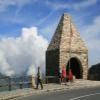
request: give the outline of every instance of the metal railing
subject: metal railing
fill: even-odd
[[[20,77],[0,77],[0,92],[5,91],[9,91],[17,89],[29,88],[33,88],[32,80],[33,77],[34,79],[35,82],[35,78],[34,77],[30,76],[22,76]],[[43,80],[42,79],[43,84],[48,84],[50,81],[51,79],[52,82],[57,80],[61,80],[59,78],[59,76],[45,76]],[[61,82],[56,81],[59,83]]]
[[[24,76],[20,77],[1,77],[0,80],[0,91],[10,91],[16,89],[30,88],[32,87],[32,80],[31,82],[32,77],[30,76]]]

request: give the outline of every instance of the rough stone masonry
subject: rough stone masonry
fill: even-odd
[[[64,65],[65,67],[66,65],[66,72],[69,68],[71,69],[73,74],[76,77],[74,78],[81,79],[87,79],[88,69],[88,50],[86,46],[85,45],[84,41],[81,39],[80,34],[76,29],[75,25],[72,22],[71,18],[68,14],[64,13],[61,18],[54,35],[52,38],[52,39],[47,49],[46,54],[46,76],[59,76],[60,71]]]

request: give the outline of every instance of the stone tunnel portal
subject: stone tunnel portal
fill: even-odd
[[[73,71],[72,72],[76,79],[82,79],[83,77],[82,76],[83,72],[82,67],[80,60],[74,57],[72,58],[68,61],[66,68],[67,73],[69,69],[69,68]],[[69,67],[69,66],[70,66],[70,67]]]

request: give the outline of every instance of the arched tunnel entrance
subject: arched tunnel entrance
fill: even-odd
[[[82,66],[80,60],[74,57],[70,59],[67,64],[66,69],[67,73],[69,71],[69,67],[72,71],[72,72],[76,79],[82,79],[83,77],[82,78],[83,74],[82,76],[83,72]]]

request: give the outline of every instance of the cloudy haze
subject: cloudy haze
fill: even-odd
[[[33,74],[35,75],[36,73],[37,67],[40,66],[43,73],[45,70],[45,51],[47,47],[48,43],[47,40],[42,37],[43,36],[38,35],[36,26],[31,28],[23,28],[22,31],[21,36],[16,38],[13,37],[3,38],[0,40],[0,72],[3,74],[10,75],[8,76],[15,75],[21,75],[27,73],[28,75]]]

